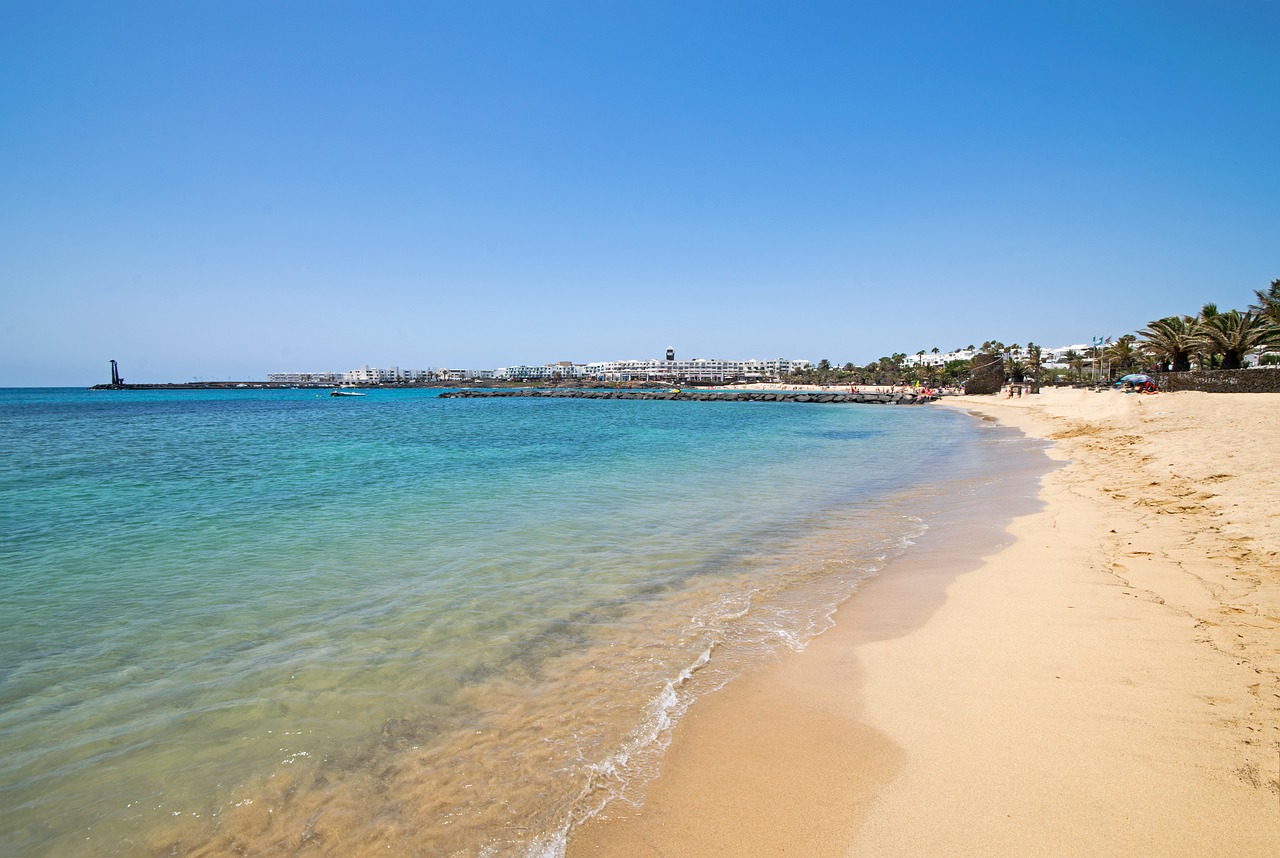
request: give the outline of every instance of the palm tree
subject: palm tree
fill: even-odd
[[[1252,305],[1249,309],[1267,317],[1273,324],[1280,325],[1280,278],[1271,282],[1270,287],[1267,291],[1255,290],[1255,294],[1258,299],[1258,304]]]
[[[1028,357],[1029,376],[1031,377],[1031,393],[1039,393],[1039,384],[1041,372],[1041,365],[1042,351],[1041,347],[1029,341],[1026,348]]]
[[[1077,383],[1081,380],[1083,373],[1084,356],[1080,353],[1072,349],[1065,352],[1062,358],[1068,365],[1074,373]]]
[[[1184,372],[1190,370],[1190,358],[1199,344],[1199,326],[1193,317],[1181,315],[1151,321],[1139,334],[1148,347],[1163,361],[1167,363],[1171,372]]]
[[[1256,348],[1280,342],[1280,330],[1264,315],[1251,311],[1232,310],[1226,313],[1216,313],[1203,321],[1200,327],[1200,341],[1211,354],[1222,354],[1222,369],[1238,369],[1242,367],[1244,355]]]
[[[883,356],[879,360],[877,374],[879,384],[891,384],[895,382],[898,365],[893,357]]]
[[[1017,384],[1022,384],[1029,371],[1028,365],[1009,354],[1005,358],[1005,370],[1010,379]]]
[[[1134,347],[1137,338],[1131,334],[1125,334],[1117,339],[1106,351],[1106,357],[1112,362],[1113,367],[1128,372],[1133,370],[1136,361],[1137,353]]]
[[[1196,354],[1197,366],[1199,370],[1214,369],[1217,362],[1217,353],[1206,349],[1210,348],[1201,337]],[[1210,320],[1220,315],[1216,303],[1208,303],[1203,305],[1196,319],[1197,326],[1203,325]]]

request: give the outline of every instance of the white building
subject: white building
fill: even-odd
[[[1243,360],[1243,366],[1246,368],[1257,368],[1265,366],[1275,366],[1280,363],[1280,351],[1269,349],[1264,350],[1246,355]],[[1264,359],[1268,362],[1263,363]]]
[[[1058,369],[1069,368],[1068,353],[1075,352],[1089,362],[1094,354],[1094,347],[1089,344],[1076,344],[1043,349],[1041,361],[1041,366]]]
[[[1065,368],[1068,364],[1066,355],[1074,350],[1088,361],[1093,354],[1093,346],[1086,344],[1077,344],[1051,348],[1041,347],[1041,366],[1051,368]],[[942,366],[954,360],[971,360],[977,352],[972,350],[965,349],[946,353],[927,353],[908,356],[903,362],[905,366]],[[1014,358],[1021,360],[1027,360],[1026,348],[1020,347],[1010,350]]]
[[[366,365],[357,369],[341,372],[276,372],[267,374],[267,381],[274,383],[335,385],[335,384],[382,384],[430,381],[435,375],[430,369],[404,370],[397,367],[377,368]]]
[[[436,377],[441,380],[448,381],[462,381],[492,379],[496,378],[498,374],[493,370],[467,369],[453,369],[441,368],[436,371]]]
[[[650,380],[667,382],[686,381],[716,382],[745,381],[759,381],[780,378],[796,370],[810,367],[810,361],[781,359],[765,360],[728,360],[695,358],[690,360],[663,360],[659,359],[598,361],[585,364],[566,362],[542,365],[517,365],[499,368],[497,378],[516,380],[553,380],[559,378],[589,378],[609,382]]]
[[[314,384],[331,385],[341,382],[343,374],[329,371],[327,372],[288,372],[268,373],[267,381],[271,383],[292,384]]]
[[[491,377],[509,380],[551,380],[558,379],[579,378],[584,376],[584,365],[563,361],[557,363],[541,365],[516,365],[499,368]]]
[[[397,367],[377,368],[366,365],[343,373],[326,372],[268,373],[268,381],[282,383],[311,384],[389,384],[438,380],[454,382],[492,379],[515,380],[552,380],[587,378],[607,382],[650,380],[668,382],[688,381],[722,383],[737,381],[764,381],[780,379],[796,371],[810,368],[811,362],[803,359],[729,360],[696,358],[689,360],[616,360],[580,364],[564,361],[540,365],[512,365],[495,370],[467,369],[403,370]]]
[[[946,353],[926,353],[907,356],[903,361],[904,366],[943,366],[947,363],[958,360],[971,360],[977,352],[965,349]]]
[[[584,366],[584,375],[604,381],[654,380],[667,381],[698,381],[707,382],[760,381],[780,378],[793,372],[810,366],[810,361],[781,359],[763,360],[731,360],[694,358],[690,360],[626,360],[589,363]]]
[[[358,369],[347,371],[343,376],[343,382],[350,384],[387,384],[413,382],[424,382],[430,380],[434,375],[431,370],[403,370],[398,367],[376,368],[365,365]]]

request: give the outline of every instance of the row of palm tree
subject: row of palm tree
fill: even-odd
[[[1267,290],[1255,290],[1257,301],[1246,310],[1219,311],[1215,304],[1205,304],[1196,316],[1178,315],[1155,320],[1136,333],[1120,336],[1094,357],[1072,350],[1063,356],[1076,381],[1083,380],[1086,364],[1099,360],[1105,362],[1110,377],[1142,369],[1177,372],[1190,370],[1193,363],[1200,369],[1240,369],[1247,355],[1273,346],[1280,347],[1280,279],[1275,279]],[[791,381],[826,384],[922,384],[936,386],[959,383],[968,376],[972,362],[957,360],[940,366],[906,365],[906,353],[895,353],[859,367],[850,362],[838,367],[825,358],[815,366],[792,375]],[[1006,345],[996,340],[985,340],[979,348],[969,345],[969,351],[1004,355],[1006,376],[1014,382],[1037,384],[1045,378],[1041,347],[1034,343]]]
[[[1178,315],[1152,321],[1139,333],[1148,351],[1156,357],[1161,369],[1177,372],[1190,370],[1193,358],[1200,369],[1240,369],[1246,354],[1280,343],[1280,278],[1272,282],[1268,290],[1256,290],[1257,302],[1244,311],[1234,310],[1220,312],[1215,304],[1205,304],[1197,316]]]
[[[1254,291],[1257,301],[1246,310],[1219,311],[1215,304],[1205,304],[1196,316],[1180,315],[1154,320],[1136,334],[1126,334],[1113,341],[1108,340],[1104,349],[1093,358],[1075,351],[1069,351],[1063,356],[1075,381],[1083,380],[1086,362],[1105,362],[1107,377],[1118,376],[1141,369],[1176,372],[1189,371],[1194,363],[1198,369],[1241,369],[1247,355],[1280,345],[1280,279],[1272,281],[1268,289]],[[983,348],[1005,353],[1006,375],[1014,381],[1040,380],[1039,348],[1029,343],[1025,358],[1017,345],[1006,348],[999,342],[987,342]]]
[[[859,366],[849,362],[837,367],[825,358],[808,368],[794,372],[787,378],[788,382],[833,385],[909,385],[920,384],[933,387],[958,383],[968,376],[972,363],[967,360],[955,360],[940,366],[908,365],[906,353],[896,353]]]

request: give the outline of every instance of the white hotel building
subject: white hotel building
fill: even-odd
[[[289,384],[314,384],[329,385],[338,384],[343,382],[344,373],[322,371],[320,372],[280,372],[267,374],[268,383]]]
[[[360,368],[343,372],[290,372],[268,373],[267,381],[271,383],[296,384],[371,384],[417,382],[426,382],[436,376],[431,370],[402,370],[398,367],[376,368],[365,365]]]
[[[606,382],[653,380],[673,382],[678,381],[722,382],[737,381],[765,381],[780,378],[796,370],[810,367],[810,361],[781,359],[763,360],[728,360],[695,358],[690,360],[622,360],[575,364],[567,362],[537,366],[511,366],[498,369],[495,377],[510,380],[523,380],[569,378],[592,378]]]
[[[290,372],[268,373],[267,382],[282,384],[390,384],[434,381],[461,381],[494,379],[523,381],[569,379],[593,379],[603,382],[652,381],[675,382],[681,381],[722,383],[734,381],[750,382],[775,380],[812,365],[806,360],[773,359],[769,360],[730,360],[708,359],[672,360],[620,360],[577,364],[566,361],[541,365],[515,365],[492,370],[438,368],[433,370],[402,370],[398,367],[374,368],[367,366],[345,372]]]
[[[903,361],[903,366],[943,366],[949,362],[957,360],[971,360],[977,352],[965,349],[946,353],[926,353],[907,356]]]
[[[970,360],[976,355],[975,351],[965,349],[941,354],[927,353],[907,356],[903,362],[905,366],[943,366],[947,363],[957,360]],[[1042,348],[1041,366],[1058,368],[1067,366],[1066,357],[1067,353],[1074,351],[1088,358],[1093,354],[1093,347],[1087,344],[1077,344],[1051,348]],[[1025,349],[1021,347],[1013,351],[1014,357],[1021,359],[1026,357]]]

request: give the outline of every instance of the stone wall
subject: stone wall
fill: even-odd
[[[1250,393],[1265,392],[1280,393],[1280,368],[1257,368],[1259,369],[1199,371],[1172,373],[1162,373],[1155,375],[1159,388],[1164,391],[1197,391],[1221,393]]]
[[[997,354],[978,354],[973,359],[973,368],[971,377],[964,385],[965,395],[982,395],[999,393],[1004,383],[1005,376],[1002,356]]]
[[[921,404],[933,401],[938,397],[921,392],[876,393],[870,392],[849,393],[778,391],[714,391],[662,390],[654,391],[632,390],[520,389],[464,389],[441,393],[440,398],[557,398],[737,402],[853,403],[862,404]]]

